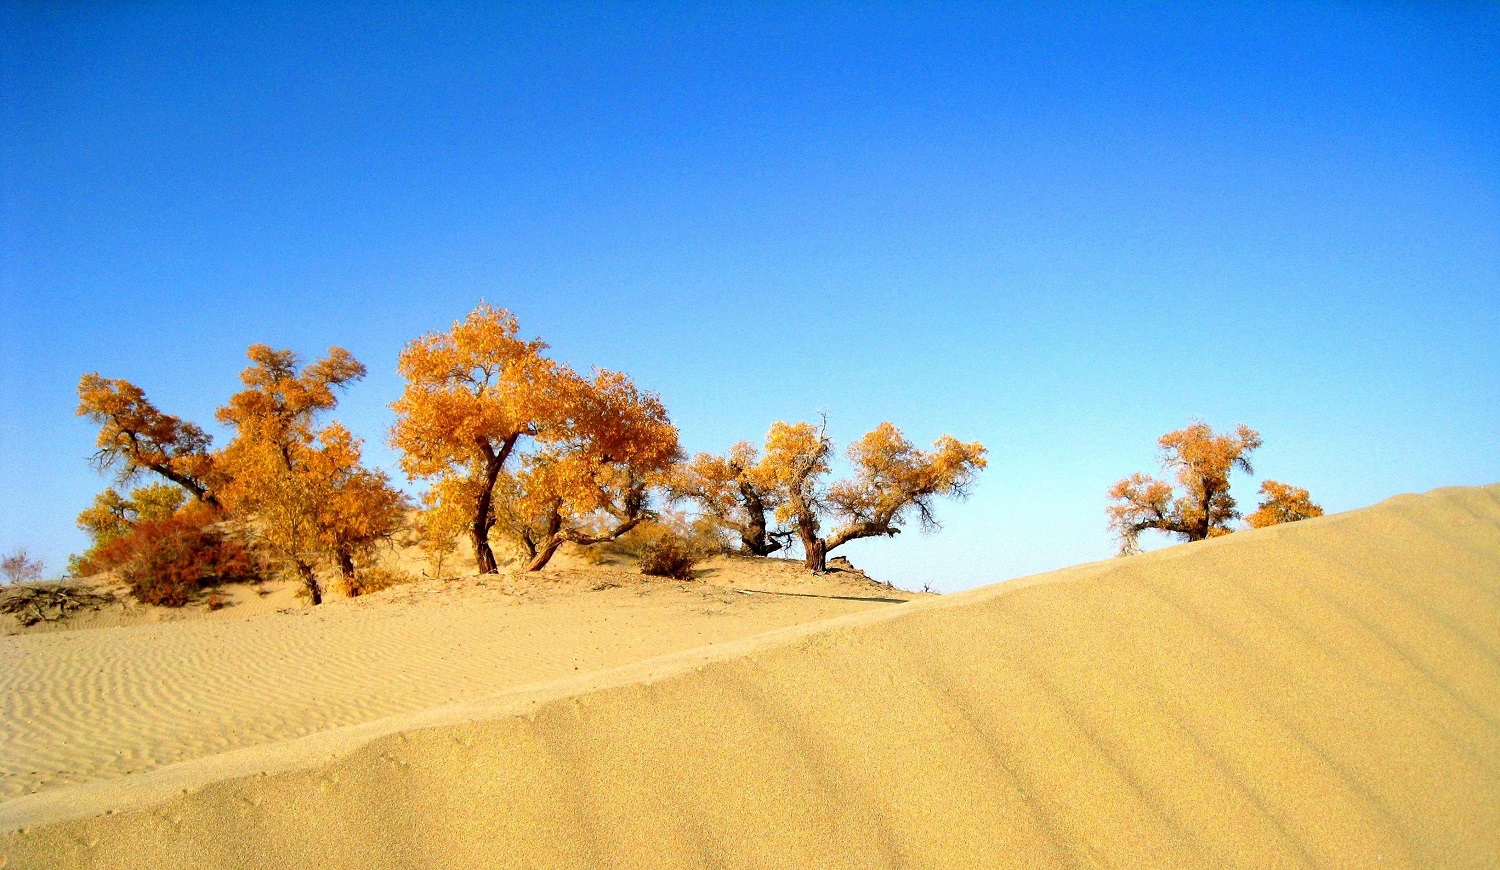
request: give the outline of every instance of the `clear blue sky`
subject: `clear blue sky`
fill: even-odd
[[[1500,481],[1500,5],[1476,4],[834,4],[465,6],[434,3],[327,9],[328,4],[5,4],[0,23],[0,548],[24,543],[56,568],[84,543],[73,518],[107,482],[89,468],[93,429],[73,414],[78,375],[93,370],[139,383],[163,410],[211,425],[254,341],[315,355],[339,343],[371,368],[335,414],[366,439],[369,460],[395,471],[385,440],[402,342],[460,318],[481,298],[508,308],[572,364],[623,369],[665,398],[690,450],[719,450],[780,420],[827,416],[841,444],[887,418],[925,444],[944,432],[989,444],[993,461],[969,503],[944,505],[945,532],[851,545],[854,561],[904,585],[955,589],[1107,556],[1105,489],[1124,474],[1154,470],[1156,436],[1195,419],[1262,430],[1257,473],[1305,486],[1331,511],[1359,507],[1400,492]],[[1237,490],[1250,503],[1258,480],[1243,478]]]

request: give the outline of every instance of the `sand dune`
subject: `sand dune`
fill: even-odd
[[[184,763],[150,773],[45,792],[0,805],[1,850],[11,866],[682,867],[1296,866],[1500,867],[1500,485],[1399,497],[1368,509],[832,619],[381,721],[361,733],[346,729]]]

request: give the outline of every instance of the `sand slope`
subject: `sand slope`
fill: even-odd
[[[187,791],[150,809],[40,824],[0,839],[9,866],[1500,866],[1500,486],[1402,496],[1368,509],[839,618],[533,688],[396,722],[393,731],[303,770],[213,782],[183,778]],[[256,763],[274,770],[283,747],[261,747]],[[0,822],[28,823],[15,804],[0,805]],[[85,794],[70,808],[73,813],[98,812]]]
[[[0,640],[0,799],[157,769],[174,763],[487,696],[510,688],[604,668],[886,604],[909,596],[844,573],[817,580],[782,560],[713,559],[691,585],[607,569],[573,569],[534,575],[414,583],[368,597],[274,611],[266,603],[296,604],[285,589],[217,612],[168,611],[175,620],[81,630],[32,632]],[[88,626],[112,617],[151,621],[161,614],[129,612],[76,620]],[[733,589],[795,590],[796,595],[741,595]]]

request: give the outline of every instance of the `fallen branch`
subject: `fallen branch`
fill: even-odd
[[[102,592],[85,584],[67,581],[12,584],[0,589],[0,613],[14,615],[22,626],[62,620],[80,611],[100,608],[116,601],[110,592]]]

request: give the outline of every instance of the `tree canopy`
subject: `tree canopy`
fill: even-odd
[[[1242,424],[1232,433],[1216,433],[1206,423],[1196,422],[1183,429],[1166,433],[1158,440],[1161,466],[1174,475],[1178,486],[1137,472],[1115,484],[1107,494],[1114,503],[1106,509],[1110,528],[1119,541],[1121,554],[1139,553],[1139,535],[1153,529],[1191,542],[1233,533],[1232,522],[1241,516],[1230,490],[1230,473],[1236,469],[1252,475],[1250,454],[1263,444],[1259,432]],[[1321,509],[1310,503],[1307,492],[1269,481],[1261,487],[1269,499],[1253,516],[1252,526],[1268,525],[1321,514]]]
[[[206,503],[217,506],[219,501],[213,489],[217,481],[209,436],[198,426],[162,412],[146,397],[143,390],[126,380],[105,378],[96,373],[82,375],[78,388],[80,402],[76,412],[99,425],[94,462],[101,471],[115,471],[120,483],[128,483],[143,473],[153,472],[179,486]]]

